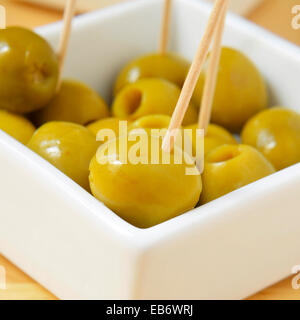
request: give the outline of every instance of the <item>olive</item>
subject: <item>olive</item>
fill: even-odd
[[[138,128],[147,129],[166,129],[170,126],[171,117],[167,115],[159,114],[150,114],[152,115],[147,115],[140,118],[135,121],[129,126],[129,130],[140,129]]]
[[[109,118],[104,118],[91,123],[88,125],[87,126],[88,129],[96,135],[100,131],[98,130],[106,129],[110,129],[114,131],[116,135],[116,138],[119,134],[119,129],[120,121],[127,121],[127,126],[131,125],[131,121],[124,119],[112,117],[107,117]]]
[[[160,54],[151,54],[140,57],[130,62],[123,68],[118,77],[116,82],[114,91],[116,96],[124,87],[141,79],[146,78],[161,78],[169,81],[181,87],[183,84],[189,69],[190,63],[183,58],[177,55],[170,53],[162,55]]]
[[[203,190],[200,201],[201,205],[207,203],[242,187],[269,175],[275,172],[275,170],[271,163],[256,149],[250,146],[244,145],[223,145],[212,150],[206,157],[205,160],[204,170],[202,175],[203,183]]]
[[[121,90],[114,100],[112,108],[112,112],[114,116],[122,118],[128,118],[131,120],[135,120],[143,116],[153,114],[163,114],[171,116],[173,113],[180,95],[180,91],[179,87],[169,81],[157,78],[149,78],[147,79],[142,79],[132,84],[130,84]],[[186,113],[183,124],[188,125],[197,121],[197,108],[191,103]]]
[[[33,121],[39,126],[50,121],[60,121],[71,122],[84,125],[96,120],[110,116],[109,115],[109,110],[107,105],[103,99],[92,89],[86,85],[78,81],[67,79],[62,81],[62,83],[59,91],[49,103],[46,107],[32,114]]]
[[[5,110],[0,110],[0,129],[2,130],[13,137],[21,143],[26,145],[34,133],[35,132],[35,128],[31,122],[27,119],[24,117],[20,115],[14,114]]]
[[[206,155],[211,151],[217,147],[226,144],[237,144],[237,141],[231,133],[224,128],[220,126],[213,124],[209,124],[204,139],[204,155]],[[183,128],[191,130],[187,132],[192,140],[193,154],[194,156],[196,153],[197,134],[198,124],[195,124],[187,126]],[[203,132],[202,137],[204,134]]]
[[[258,114],[249,120],[243,129],[241,137],[244,144],[248,144],[255,147],[262,152],[269,161],[274,165],[277,170],[280,170],[300,162],[300,114],[291,110],[280,107],[276,107],[262,112]]]
[[[117,79],[114,90],[115,97],[123,88],[129,84],[134,83],[141,79],[148,78],[161,78],[169,81],[181,88],[183,85],[188,73],[190,66],[190,62],[176,54],[171,53],[165,54],[154,54],[156,53],[142,56],[129,62],[121,71]],[[204,75],[201,74],[193,95],[193,100],[196,106],[199,107],[201,102],[204,80]]]
[[[59,68],[58,67],[58,58],[46,40],[30,30],[18,27],[9,27],[0,31],[0,109],[4,109],[12,112],[21,113],[28,113],[39,109],[45,106],[53,97],[55,93],[57,85]]]
[[[126,130],[125,134],[127,134],[127,131],[131,124],[131,121],[123,119],[111,117],[107,118],[106,118],[98,120],[88,125],[87,127],[96,137],[100,131],[101,130],[107,129],[112,130],[113,135],[114,133],[114,138],[118,138],[120,133],[119,128],[120,130],[120,122],[122,121],[126,121],[126,126],[127,130]],[[108,136],[103,139],[103,141],[98,142],[103,143],[109,140]]]
[[[48,161],[57,168],[64,173],[81,186],[87,190],[89,190],[89,183],[88,179],[89,171],[89,164],[92,158],[96,153],[99,144],[96,140],[94,134],[90,132],[87,128],[77,124],[65,122],[49,122],[40,127],[34,134],[28,143],[28,147],[35,152]]]
[[[166,134],[171,121],[171,117],[166,115],[156,114],[144,116],[138,119],[131,124],[128,129],[128,136],[132,135],[139,136],[145,133],[150,136],[157,136],[163,138]],[[186,153],[192,158],[193,156],[193,149],[190,135],[187,135],[187,138],[181,127],[177,134],[175,138],[175,145]]]
[[[144,160],[135,162],[132,157],[129,157],[136,143],[132,141],[127,141],[128,145],[128,152],[124,156],[120,144],[120,140],[111,140],[106,143],[101,145],[92,161],[90,165],[90,184],[93,195],[122,218],[135,226],[142,228],[148,228],[177,216],[194,208],[199,200],[202,189],[202,185],[200,173],[192,161],[184,162],[181,164],[176,164],[174,160],[174,153],[170,154],[170,164],[164,164],[161,160],[156,163],[152,162],[151,158],[155,140],[157,143],[160,160],[164,153],[161,149],[161,138],[146,135],[148,138],[140,140],[141,146],[145,147],[146,153],[137,151],[136,155],[141,156]],[[187,168],[195,171],[196,175],[189,175],[185,173]]]
[[[212,122],[224,127],[233,132],[239,132],[247,121],[253,116],[267,107],[268,103],[268,98],[266,85],[262,76],[252,61],[241,52],[231,48],[223,47],[221,53],[220,66],[217,79],[216,88],[212,109]],[[208,70],[209,56],[202,73],[205,78]],[[198,91],[201,91],[200,86],[204,84],[204,80],[198,84]]]

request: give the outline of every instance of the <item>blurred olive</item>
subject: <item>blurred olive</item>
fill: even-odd
[[[2,130],[13,137],[17,140],[23,144],[27,144],[30,139],[35,131],[35,127],[33,125],[29,120],[24,117],[20,115],[14,114],[5,110],[0,110],[0,130]]]
[[[9,27],[0,31],[0,108],[17,113],[27,113],[44,107],[53,97],[56,90],[58,78],[58,60],[56,55],[48,43],[41,37],[32,31],[18,27]]]

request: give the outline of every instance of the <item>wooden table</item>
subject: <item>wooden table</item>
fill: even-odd
[[[300,45],[300,31],[292,30],[291,23],[292,16],[291,9],[295,4],[300,4],[300,0],[265,0],[263,4],[248,16],[250,20],[263,26],[297,44]],[[0,290],[0,300],[7,299],[35,299],[48,300],[56,299],[54,296],[0,255],[0,266],[6,267],[7,277],[7,290]],[[0,4],[5,5],[7,9],[7,21],[8,25],[22,25],[28,27],[33,27],[59,20],[62,16],[61,12],[56,11],[16,2],[9,0],[0,0]],[[291,284],[291,277],[265,290],[250,298],[251,299],[265,300],[266,299],[287,299],[300,300],[300,290],[293,290]]]

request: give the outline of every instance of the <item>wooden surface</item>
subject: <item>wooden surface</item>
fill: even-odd
[[[300,45],[300,30],[296,31],[291,28],[291,17],[292,19],[291,9],[295,4],[300,4],[300,0],[265,0],[264,3],[249,15],[249,19],[261,25],[295,43]],[[0,255],[0,266],[4,266],[6,270],[7,286],[6,290],[0,290],[0,300],[9,299],[38,299],[42,300],[55,299],[53,295],[47,291]],[[11,0],[0,0],[0,4],[5,5],[7,9],[7,21],[8,25],[22,25],[28,27],[33,27],[59,20],[62,16],[61,12],[40,8],[34,6],[16,2]],[[291,284],[291,277],[265,290],[249,299],[256,299],[260,300],[273,299],[284,300],[289,299],[296,300],[300,300],[300,290],[293,290]]]
[[[300,30],[294,30],[291,25],[292,16],[292,8],[296,5],[300,5],[300,0],[265,0],[261,6],[260,6],[247,17],[254,22],[265,27],[275,33],[299,45],[300,45]]]

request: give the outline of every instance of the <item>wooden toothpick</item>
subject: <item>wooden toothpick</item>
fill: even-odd
[[[6,27],[6,10],[4,6],[0,5],[0,29],[5,29]]]
[[[172,0],[164,0],[164,6],[162,22],[160,40],[158,53],[163,55],[166,54],[168,46],[169,34],[170,27],[171,9]]]
[[[67,0],[64,12],[63,25],[63,29],[61,35],[58,53],[59,65],[59,73],[58,90],[59,90],[61,82],[63,70],[64,67],[67,50],[70,36],[72,24],[72,20],[74,16],[75,12],[76,4],[76,0]]]
[[[182,89],[180,96],[172,117],[171,122],[165,137],[163,141],[162,148],[165,152],[171,152],[174,146],[175,137],[173,133],[179,130],[175,130],[180,128],[191,99],[193,93],[203,66],[207,56],[211,42],[215,32],[217,24],[220,18],[225,6],[227,5],[229,0],[217,0],[215,3],[207,25],[195,57],[191,66],[185,82]]]
[[[206,77],[202,101],[200,109],[199,118],[199,129],[203,129],[205,133],[210,122],[213,102],[216,86],[218,72],[221,54],[222,45],[222,41],[227,11],[229,2],[228,0],[224,8],[217,27],[214,37],[215,37],[210,56],[210,59]]]

